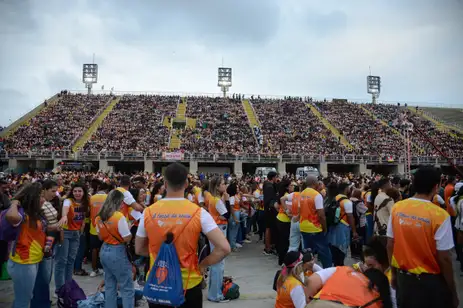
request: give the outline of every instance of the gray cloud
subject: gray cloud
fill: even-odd
[[[462,105],[460,89],[463,79],[463,2],[455,0],[442,1],[422,0],[375,2],[364,0],[341,2],[334,0],[319,1],[279,0],[202,0],[144,1],[104,0],[98,1],[84,0],[0,1],[0,84],[2,88],[0,107],[9,114],[0,116],[0,125],[7,125],[9,117],[16,118],[62,89],[85,89],[81,82],[82,63],[91,61],[93,52],[99,65],[99,83],[95,88],[115,86],[115,90],[196,92],[205,93],[218,92],[216,71],[224,57],[226,66],[234,67],[232,92],[286,95],[308,95],[316,97],[338,97],[367,99],[365,80],[370,64],[374,73],[383,77],[383,87],[380,99],[389,100],[435,102]]]

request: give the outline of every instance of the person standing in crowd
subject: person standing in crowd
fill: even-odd
[[[165,192],[165,188],[163,182],[157,182],[153,187],[150,198],[150,200],[149,204],[151,205],[158,201],[162,199]]]
[[[275,234],[276,225],[276,221],[278,202],[276,186],[277,178],[277,172],[272,171],[267,174],[267,180],[264,184],[263,189],[263,193],[265,217],[265,224],[264,222],[265,230],[265,248],[263,252],[265,255],[269,255],[273,254],[272,248],[272,244],[276,238]]]
[[[358,240],[358,235],[355,226],[355,220],[353,216],[353,203],[349,199],[351,187],[348,183],[343,182],[339,184],[338,189],[339,194],[336,197],[336,201],[339,202],[340,208],[340,221],[335,225],[330,227],[328,234],[328,242],[330,246],[334,266],[340,266],[344,265],[344,261],[347,254],[347,251],[351,241],[351,231],[352,233],[352,240]],[[325,269],[327,266],[324,266]]]
[[[231,247],[232,251],[237,251],[238,248],[241,248],[241,245],[237,243],[237,239],[238,231],[240,227],[240,197],[238,193],[238,188],[236,183],[231,183],[227,188],[227,193],[230,197],[229,201],[230,203],[230,215],[228,223],[227,233],[227,237]]]
[[[373,216],[374,210],[374,205],[371,196],[372,190],[371,190],[369,185],[364,185],[363,191],[362,198],[368,210],[367,211],[365,215],[366,217],[366,229],[365,240],[367,241],[373,236],[374,232],[374,214]]]
[[[221,291],[223,271],[223,259],[230,253],[231,249],[225,236],[226,232],[226,218],[223,217],[225,205],[221,199],[220,194],[226,194],[224,180],[218,177],[211,180],[211,193],[216,202],[211,202],[217,208],[212,216],[202,208],[184,198],[184,192],[188,185],[188,170],[182,165],[178,163],[172,163],[165,170],[166,187],[167,193],[166,198],[159,201],[149,207],[145,210],[138,229],[135,243],[137,255],[150,256],[152,266],[163,241],[165,240],[167,233],[172,233],[175,240],[174,244],[178,254],[182,273],[183,286],[185,290],[185,302],[181,307],[188,308],[201,308],[203,300],[201,286],[202,274],[207,267],[211,267],[211,278],[208,296],[209,300],[220,302],[225,302]],[[201,232],[205,234],[211,244],[211,254],[198,264],[197,253],[198,240]],[[158,223],[152,217],[154,212],[164,214],[163,224]],[[177,218],[173,218],[168,214],[180,214],[184,217],[191,217],[182,219],[180,225]],[[216,223],[219,219],[225,221],[225,229],[220,229]],[[218,263],[222,271],[222,277],[215,272],[218,268],[213,269]],[[168,307],[149,303],[149,308],[157,308]],[[220,287],[217,285],[220,280]]]
[[[33,297],[35,288],[40,288],[42,291],[44,287],[36,283],[39,273],[40,264],[43,258],[46,239],[46,222],[41,217],[43,199],[41,199],[42,189],[41,184],[39,182],[24,185],[16,195],[5,216],[7,222],[13,226],[21,228],[19,234],[18,238],[13,246],[8,263],[8,272],[13,281],[14,297],[13,308],[28,308]],[[24,215],[20,214],[19,206],[24,210]],[[41,274],[45,274],[43,270]]]
[[[80,236],[84,230],[85,226],[84,220],[89,207],[89,198],[85,184],[77,183],[72,186],[69,196],[64,200],[62,208],[62,216],[58,224],[64,229],[64,239],[62,243],[57,246],[56,253],[55,276],[55,282],[56,292],[68,281],[72,280],[74,264],[79,248]]]
[[[361,197],[362,192],[358,189],[354,189],[352,193],[352,195],[350,199],[352,201],[353,205],[353,209],[355,213],[354,218],[356,222],[356,229],[359,236],[360,237],[363,244],[366,243],[366,235],[367,235],[366,231],[367,225],[366,214],[368,210],[368,209]]]
[[[124,194],[124,201],[121,206],[121,211],[128,220],[129,218],[129,207],[130,207],[142,214],[144,207],[145,206],[138,204],[132,195],[129,190],[131,184],[130,177],[126,175],[125,175],[121,177],[120,182],[120,186],[116,189],[118,190]]]
[[[99,181],[96,189],[96,193],[90,199],[90,227],[89,231],[90,235],[90,247],[92,255],[92,271],[90,274],[91,277],[95,277],[103,274],[103,270],[101,268],[101,264],[99,259],[99,255],[100,249],[102,245],[102,241],[99,239],[98,234],[96,228],[96,217],[105,201],[107,197],[108,187],[106,183]]]
[[[460,263],[460,267],[461,275],[463,275],[463,182],[460,182],[455,185],[455,195],[451,198],[450,202],[455,209],[457,214],[457,217],[454,225],[456,233],[455,238],[456,236],[456,247],[457,257]]]
[[[41,217],[44,218],[47,225],[47,232],[46,230],[47,240],[49,243],[44,250],[44,255],[42,260],[39,264],[36,281],[36,285],[34,289],[33,297],[31,303],[31,308],[47,308],[51,307],[50,296],[50,283],[53,271],[53,249],[60,240],[60,232],[62,228],[58,226],[58,212],[51,202],[53,200],[58,198],[56,194],[58,187],[57,182],[50,180],[45,180],[42,184],[42,194],[43,202],[41,210]]]
[[[113,190],[107,196],[95,220],[96,230],[100,240],[104,242],[100,251],[100,258],[104,271],[105,295],[105,308],[117,307],[117,291],[119,286],[122,299],[123,308],[129,308],[134,307],[134,287],[132,277],[132,266],[129,260],[126,249],[126,243],[130,242],[132,238],[129,226],[125,217],[120,211],[120,207],[125,197],[123,193],[118,190]]]
[[[401,194],[402,198],[402,200],[406,199],[410,197],[409,190],[411,181],[408,179],[401,179],[400,183],[400,187],[399,190]]]
[[[282,197],[280,200],[280,204],[284,204],[286,208],[288,214],[289,211],[290,213],[291,224],[290,227],[289,244],[288,251],[299,251],[301,244],[301,239],[302,235],[301,234],[299,218],[298,214],[299,210],[299,206],[300,188],[296,183],[292,183],[294,191],[287,195]]]
[[[8,197],[5,193],[6,187],[8,186],[8,182],[4,179],[0,179],[0,212],[9,208],[10,206],[10,201]],[[0,240],[0,277],[4,276],[3,275],[3,271],[6,271],[6,266],[4,266],[5,260],[7,260],[8,250],[8,242]]]
[[[456,211],[451,207],[450,203],[450,199],[453,195],[455,190],[455,185],[457,182],[455,176],[449,176],[447,180],[447,184],[444,189],[444,199],[446,206],[447,211],[451,217],[451,219],[453,223],[452,226],[455,223]]]
[[[226,238],[227,232],[227,222],[231,215],[230,210],[231,204],[230,206],[229,196],[226,190],[225,180],[221,177],[213,177],[210,182],[210,187],[211,199],[209,202],[209,212],[215,222],[218,226],[218,228]],[[210,267],[209,280],[208,300],[216,302],[226,302],[221,291],[222,287],[225,261],[221,260]],[[212,244],[211,246],[212,251],[214,246]]]
[[[299,204],[300,230],[304,243],[304,248],[309,248],[317,252],[320,260],[324,268],[332,266],[332,255],[327,240],[327,226],[324,207],[323,206],[323,196],[315,189],[319,183],[315,176],[308,176],[305,184],[306,188],[300,193]]]
[[[291,219],[286,212],[291,209],[287,207],[286,200],[282,202],[280,197],[278,209],[277,219],[276,224],[278,232],[277,244],[278,262],[279,265],[282,265],[289,248],[289,243],[291,224]],[[279,185],[279,196],[281,197],[286,196],[294,191],[294,184],[289,180],[283,180]]]
[[[265,228],[265,217],[263,193],[262,194],[263,185],[261,184],[255,184],[255,188],[253,192],[253,197],[254,195],[255,200],[257,200],[256,212],[254,221],[257,226],[257,232],[259,236],[259,237],[258,241],[262,241],[264,236]]]
[[[388,224],[387,232],[388,242],[387,246],[390,263],[392,267],[392,285],[397,289],[397,303],[399,307],[428,307],[457,308],[459,304],[453,273],[451,251],[454,246],[452,235],[452,229],[450,217],[446,211],[432,204],[430,200],[437,192],[440,182],[440,172],[434,168],[427,167],[417,169],[413,181],[413,185],[415,193],[414,197],[398,202],[394,205]]]
[[[394,204],[394,200],[386,194],[387,189],[392,188],[391,183],[388,178],[383,178],[378,181],[375,185],[375,187],[372,192],[372,199],[374,204],[374,208],[376,228],[376,233],[382,236],[386,235],[387,224],[389,219],[392,208]]]

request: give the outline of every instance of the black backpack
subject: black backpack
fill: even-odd
[[[337,225],[341,220],[342,218],[340,212],[341,212],[340,205],[343,200],[347,200],[349,198],[343,197],[342,196],[339,200],[333,199],[325,209],[325,213],[327,225],[328,227]]]

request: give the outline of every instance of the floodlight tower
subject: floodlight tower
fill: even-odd
[[[223,92],[224,98],[226,98],[228,90],[232,85],[232,70],[231,68],[219,67],[218,70],[218,87],[220,87],[222,92]]]
[[[367,76],[367,92],[372,95],[372,103],[375,104],[377,99],[380,95],[381,85],[381,78],[378,76],[373,76],[370,74],[371,75]]]
[[[98,79],[98,65],[93,63],[91,64],[83,64],[83,75],[82,80],[88,90],[88,93],[90,96],[93,85],[94,84],[96,84]]]

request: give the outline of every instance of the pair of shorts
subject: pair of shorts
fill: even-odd
[[[102,245],[103,242],[98,238],[98,235],[96,235],[90,234],[90,239],[89,241],[90,245],[90,249],[100,249]]]

